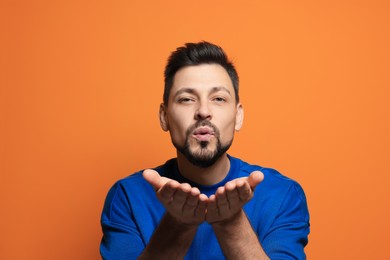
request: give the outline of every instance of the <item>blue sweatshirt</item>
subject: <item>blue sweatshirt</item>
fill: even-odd
[[[237,178],[249,176],[252,171],[259,170],[264,174],[264,180],[256,188],[252,199],[244,206],[244,210],[265,252],[272,260],[281,259],[306,259],[304,248],[308,241],[308,235],[310,231],[309,216],[305,194],[298,183],[282,175],[273,169],[252,165],[234,157],[228,156],[230,160],[230,170],[225,179],[219,183],[211,186],[202,186],[185,179],[179,172],[176,159],[171,159],[161,166],[154,169],[161,175],[199,188],[201,192],[209,196],[215,193],[218,187],[222,186],[229,181]],[[165,212],[163,205],[159,202],[153,189],[144,179],[140,171],[117,182],[110,190],[106,199],[101,218],[103,236],[100,247],[100,252],[103,259],[137,259],[147,244]],[[195,237],[184,259],[225,259],[211,226],[205,222],[199,226]]]

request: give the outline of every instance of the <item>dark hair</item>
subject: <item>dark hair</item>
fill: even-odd
[[[165,81],[163,99],[164,104],[167,105],[171,88],[172,88],[173,82],[174,77],[177,71],[184,67],[188,66],[192,66],[204,64],[217,64],[222,66],[227,72],[232,82],[234,88],[236,101],[238,104],[239,100],[239,96],[238,92],[239,88],[239,78],[236,70],[232,62],[228,58],[222,48],[214,44],[204,41],[197,43],[187,43],[183,46],[176,49],[176,51],[172,52],[168,60],[164,73]]]

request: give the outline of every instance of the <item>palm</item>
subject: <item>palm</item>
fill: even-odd
[[[161,177],[155,170],[145,170],[143,174],[144,178],[155,188],[157,197],[164,206],[169,214],[180,222],[187,224],[192,224],[196,225],[202,223],[205,219],[205,212],[207,200],[207,196],[200,193],[199,189],[192,187],[188,184],[185,183],[181,184],[174,180],[165,177]]]
[[[249,177],[235,179],[218,188],[217,192],[208,198],[203,194],[196,187],[192,187],[188,184],[184,183],[182,184],[174,180],[165,177],[161,177],[155,170],[145,170],[143,174],[144,178],[151,184],[156,191],[157,197],[171,215],[182,223],[191,224],[199,224],[206,220],[209,224],[226,221],[230,219],[240,212],[243,206],[252,198],[255,187],[262,181],[264,177],[262,173],[258,171],[252,172]]]

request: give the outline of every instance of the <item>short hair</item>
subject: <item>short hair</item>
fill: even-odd
[[[165,105],[168,105],[168,100],[176,72],[182,68],[189,66],[194,66],[204,64],[217,64],[223,67],[227,72],[232,82],[235,93],[236,102],[239,103],[239,78],[236,70],[231,60],[229,60],[225,52],[220,46],[204,41],[196,43],[185,43],[185,45],[177,48],[176,51],[172,52],[168,60],[164,73],[164,88],[163,101]]]

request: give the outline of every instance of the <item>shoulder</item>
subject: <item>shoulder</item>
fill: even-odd
[[[269,230],[276,226],[284,226],[289,225],[292,223],[304,223],[307,227],[309,224],[309,215],[305,193],[300,184],[296,181],[282,174],[275,169],[247,163],[238,159],[235,160],[239,160],[240,166],[240,171],[242,176],[247,176],[252,172],[258,170],[264,174],[264,180],[256,187],[253,199],[246,205],[246,209],[248,216],[255,228],[258,228],[258,232],[265,236],[261,230]],[[261,219],[260,224],[253,221],[259,218]]]
[[[301,186],[296,181],[284,175],[277,170],[273,168],[265,167],[259,165],[253,164],[248,163],[242,160],[237,158],[231,157],[231,160],[236,164],[239,171],[240,177],[248,176],[254,171],[261,171],[264,175],[264,181],[261,183],[265,186],[275,188],[288,189],[292,186]]]
[[[264,175],[264,179],[258,186],[255,191],[255,197],[258,197],[261,201],[265,201],[272,202],[274,210],[276,205],[284,205],[288,202],[293,203],[293,201],[302,205],[306,208],[306,197],[303,189],[299,183],[293,179],[286,176],[281,173],[275,169],[248,163],[236,158],[232,158],[239,167],[240,174],[242,177],[249,176],[251,172],[256,171],[261,171]]]
[[[114,208],[130,208],[131,205],[142,204],[144,200],[155,201],[155,193],[152,187],[143,177],[143,169],[119,180],[115,182],[113,186],[110,188],[105,201],[104,212],[112,212]],[[160,175],[164,176],[168,176],[171,172],[170,170],[172,163],[170,159],[169,161],[162,165],[154,168]]]
[[[132,192],[136,191],[137,192],[143,190],[146,186],[150,186],[148,182],[143,178],[143,171],[146,169],[141,170],[121,179],[116,182],[113,186],[114,189],[119,189],[121,188],[127,190],[128,188]],[[173,159],[169,160],[165,163],[159,166],[152,168],[150,168],[158,172],[161,176],[170,177],[172,170],[171,170],[174,165],[175,161],[176,160]]]
[[[146,182],[142,176],[142,171],[130,175],[126,177],[115,182],[113,186],[109,190],[104,203],[103,211],[102,220],[107,220],[114,221],[118,223],[125,223],[126,221],[125,215],[128,216],[130,215],[131,201],[133,198],[132,194],[142,192],[144,196],[149,189]]]

